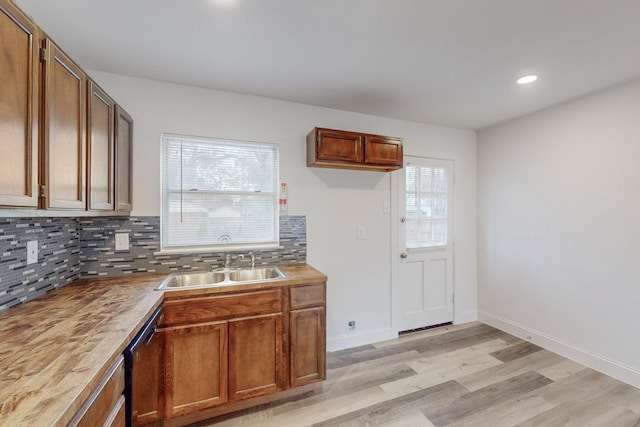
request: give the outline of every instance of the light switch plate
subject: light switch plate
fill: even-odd
[[[358,226],[356,230],[356,236],[357,240],[364,240],[365,238],[365,230],[363,226]]]
[[[36,241],[28,241],[27,244],[27,265],[37,263],[38,261],[38,242]]]
[[[118,251],[128,251],[129,249],[129,234],[127,233],[116,233],[115,236],[115,250]]]

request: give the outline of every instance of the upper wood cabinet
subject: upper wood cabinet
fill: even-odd
[[[314,128],[307,136],[307,166],[312,167],[369,170],[376,171],[389,171],[403,168],[403,158],[402,139],[398,138],[321,128]]]
[[[88,80],[87,139],[88,159],[87,186],[88,190],[87,201],[89,210],[113,210],[115,194],[114,187],[115,180],[114,153],[115,149],[114,128],[114,116],[115,102],[94,81]]]
[[[36,208],[38,203],[38,98],[39,94],[38,75],[38,27],[8,0],[0,0],[0,185],[0,206]]]
[[[92,215],[117,214],[129,214],[132,208],[131,171],[132,119],[124,110],[116,106],[115,101],[85,75],[82,69],[69,57],[11,0],[0,0],[0,208],[21,208],[69,211],[68,215],[74,215],[77,210],[90,210]]]
[[[120,106],[116,104],[115,111],[115,154],[116,158],[115,167],[115,209],[119,212],[130,212],[132,209],[132,161],[133,136],[133,121],[130,115]]]
[[[41,183],[44,187],[42,207],[48,209],[85,209],[86,205],[86,93],[87,79],[85,73],[54,43],[49,39],[44,39],[41,57],[44,61],[43,92],[43,119],[41,165],[42,172]]]

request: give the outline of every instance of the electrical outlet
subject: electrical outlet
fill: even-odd
[[[356,229],[356,236],[357,240],[364,240],[365,238],[365,228],[362,226],[358,226]]]
[[[356,327],[356,322],[353,320],[349,321],[348,320],[347,329],[349,331],[354,331]]]
[[[38,262],[38,242],[36,241],[28,241],[27,244],[27,264],[33,264]]]
[[[116,233],[115,236],[115,250],[118,251],[128,251],[129,249],[129,234],[127,233]]]

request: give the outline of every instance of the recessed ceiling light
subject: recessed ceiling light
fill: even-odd
[[[538,77],[535,75],[529,75],[519,78],[517,81],[518,84],[526,84],[531,83],[537,80]]]

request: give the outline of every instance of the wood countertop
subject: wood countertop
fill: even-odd
[[[176,297],[294,285],[310,281],[326,281],[326,276],[307,264],[280,264],[280,268],[287,278],[277,281],[162,292],[155,289],[168,274],[153,274],[81,279],[32,301],[0,314],[0,426],[65,426],[95,387],[108,368],[123,351],[156,307],[162,303],[166,294]]]

